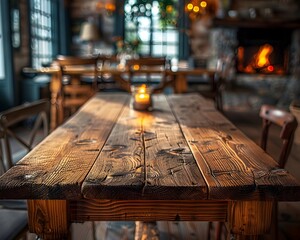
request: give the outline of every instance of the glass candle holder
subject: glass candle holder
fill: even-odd
[[[151,89],[144,84],[140,86],[133,86],[131,87],[132,95],[132,105],[135,110],[145,111],[150,109],[152,107],[151,90]]]

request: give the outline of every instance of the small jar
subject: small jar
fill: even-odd
[[[143,85],[137,86],[133,86],[131,87],[132,97],[132,105],[135,110],[145,111],[150,110],[151,106],[152,108],[151,89],[144,84]]]

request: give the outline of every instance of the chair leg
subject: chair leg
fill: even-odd
[[[210,222],[208,223],[207,234],[207,240],[211,240],[211,232],[212,224],[214,223]]]
[[[96,224],[93,220],[92,225],[92,234],[93,240],[96,240]]]
[[[273,205],[273,214],[271,226],[271,238],[275,240],[278,240],[279,238],[279,232],[278,215],[278,204],[276,201]]]
[[[213,224],[215,224],[214,235],[214,239],[217,240],[221,240],[222,232],[222,228],[223,230],[224,224],[222,222],[218,222],[214,223],[213,222],[209,222],[207,232],[207,240],[211,240],[211,231],[213,227]]]
[[[220,240],[221,238],[222,231],[223,223],[219,222],[216,223],[215,236],[215,240]]]

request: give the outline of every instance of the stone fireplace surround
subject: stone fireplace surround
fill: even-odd
[[[227,28],[220,27],[211,29],[210,40],[211,55],[208,59],[208,67],[214,68],[217,64],[217,62],[221,60],[226,73],[226,81],[224,95],[224,108],[228,107],[242,110],[247,109],[258,110],[262,104],[270,104],[279,106],[288,109],[292,101],[300,98],[300,29],[293,29],[291,32],[291,42],[289,45],[289,72],[283,75],[261,74],[250,74],[238,73],[236,69],[236,57],[238,42],[237,34],[238,28]]]
[[[218,66],[222,66],[225,71],[227,79],[224,96],[225,104],[231,107],[252,109],[258,110],[263,103],[273,104],[287,109],[293,100],[300,98],[300,18],[299,14],[300,8],[300,1],[296,0],[261,0],[257,1],[249,0],[219,0],[220,9],[214,19],[206,16],[191,22],[189,38],[190,43],[191,57],[193,64],[198,63],[198,65],[214,69]],[[283,30],[282,34],[289,32],[288,52],[288,72],[282,75],[268,74],[250,74],[238,73],[236,69],[236,58],[238,42],[238,30],[242,28],[254,30],[261,29]]]

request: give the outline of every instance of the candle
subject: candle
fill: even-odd
[[[135,100],[137,103],[141,103],[148,104],[150,101],[150,95],[146,93],[139,93],[135,95]]]
[[[143,85],[139,87],[134,87],[133,90],[133,105],[134,109],[139,110],[148,110],[148,109],[151,105],[151,99],[150,92],[146,85]]]

